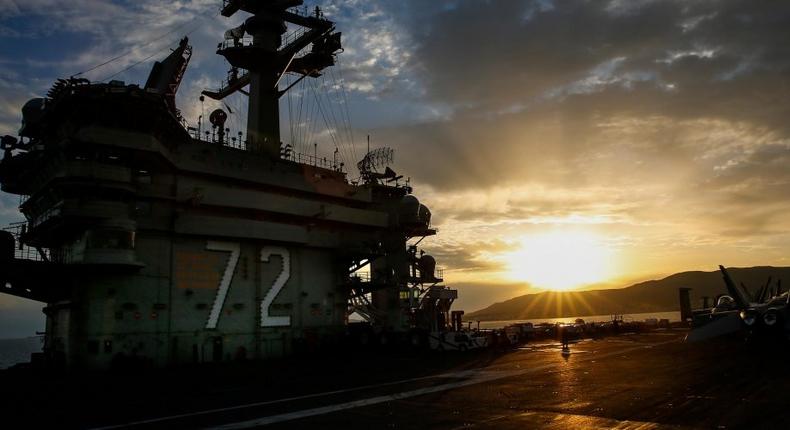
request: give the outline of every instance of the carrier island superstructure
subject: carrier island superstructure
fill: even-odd
[[[99,84],[76,78],[58,80],[46,96],[25,103],[19,137],[3,136],[0,183],[4,192],[19,195],[25,222],[0,235],[0,291],[45,303],[46,327],[43,362],[73,368],[105,368],[123,359],[164,366],[186,363],[277,357],[340,342],[347,333],[349,314],[362,315],[380,342],[401,338],[419,342],[426,333],[444,330],[451,323],[450,306],[458,294],[444,285],[434,259],[416,248],[414,241],[437,233],[430,225],[431,212],[412,195],[410,185],[386,165],[393,153],[384,147],[370,152],[358,163],[361,179],[352,182],[338,163],[296,154],[280,142],[279,98],[291,88],[283,86],[282,75],[311,80],[333,65],[341,47],[341,35],[320,12],[297,12],[302,0],[226,0],[221,15],[249,14],[242,26],[229,30],[217,51],[233,68],[219,89],[203,94],[219,100],[237,91],[249,95],[246,138],[231,137],[222,110],[213,111],[206,131],[185,128],[174,99],[192,52],[186,37],[168,57],[155,64],[144,87],[113,81]]]

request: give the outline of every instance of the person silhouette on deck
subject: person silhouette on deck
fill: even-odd
[[[560,324],[558,328],[560,340],[561,340],[563,350],[568,350],[569,348],[569,334],[568,329],[564,325]]]

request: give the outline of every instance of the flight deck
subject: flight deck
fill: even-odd
[[[56,424],[80,428],[206,428],[229,429],[264,428],[338,428],[342,429],[397,428],[557,428],[785,428],[790,380],[780,371],[786,363],[787,351],[779,347],[759,353],[744,342],[726,339],[695,346],[682,342],[685,330],[659,330],[647,333],[622,335],[572,343],[570,355],[563,355],[558,341],[538,341],[508,350],[416,353],[371,351],[325,356],[320,361],[309,355],[263,365],[252,363],[218,367],[199,374],[185,370],[95,377],[72,375],[49,379],[19,370],[0,372],[4,399],[2,407],[27,424]]]

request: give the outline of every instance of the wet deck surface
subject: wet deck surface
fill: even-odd
[[[191,372],[89,377],[79,386],[74,386],[73,377],[43,380],[0,373],[4,397],[13,386],[17,395],[4,401],[5,414],[24,418],[23,422],[89,428],[130,423],[139,428],[341,428],[345,429],[394,428],[519,428],[599,428],[642,429],[665,428],[786,428],[790,427],[790,354],[784,348],[759,349],[739,342],[723,341],[695,348],[680,342],[683,333],[654,332],[649,334],[625,335],[573,344],[570,356],[563,356],[557,343],[535,343],[507,352],[487,351],[464,356],[457,354],[359,354],[340,360],[317,356],[276,364],[262,371],[241,367],[234,370],[208,371],[199,368]]]

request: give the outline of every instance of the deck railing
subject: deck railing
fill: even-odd
[[[21,240],[27,229],[27,222],[17,222],[11,224],[3,229],[3,230],[11,233],[15,239],[14,258],[17,259],[37,261],[51,261],[51,255],[49,250],[45,248],[37,248],[31,247],[22,243]]]
[[[345,164],[334,159],[312,155],[294,152],[284,152],[281,156],[282,159],[301,164],[314,166],[343,173]],[[241,140],[241,136],[238,137],[225,134],[221,143],[216,132],[205,130],[202,136],[197,129],[190,127],[188,131],[194,140],[202,143],[220,145],[230,148],[241,150],[248,150],[248,140]]]
[[[293,152],[286,154],[281,158],[301,164],[310,165],[332,170],[337,171],[342,171],[345,164],[326,158],[328,157],[323,157]]]

